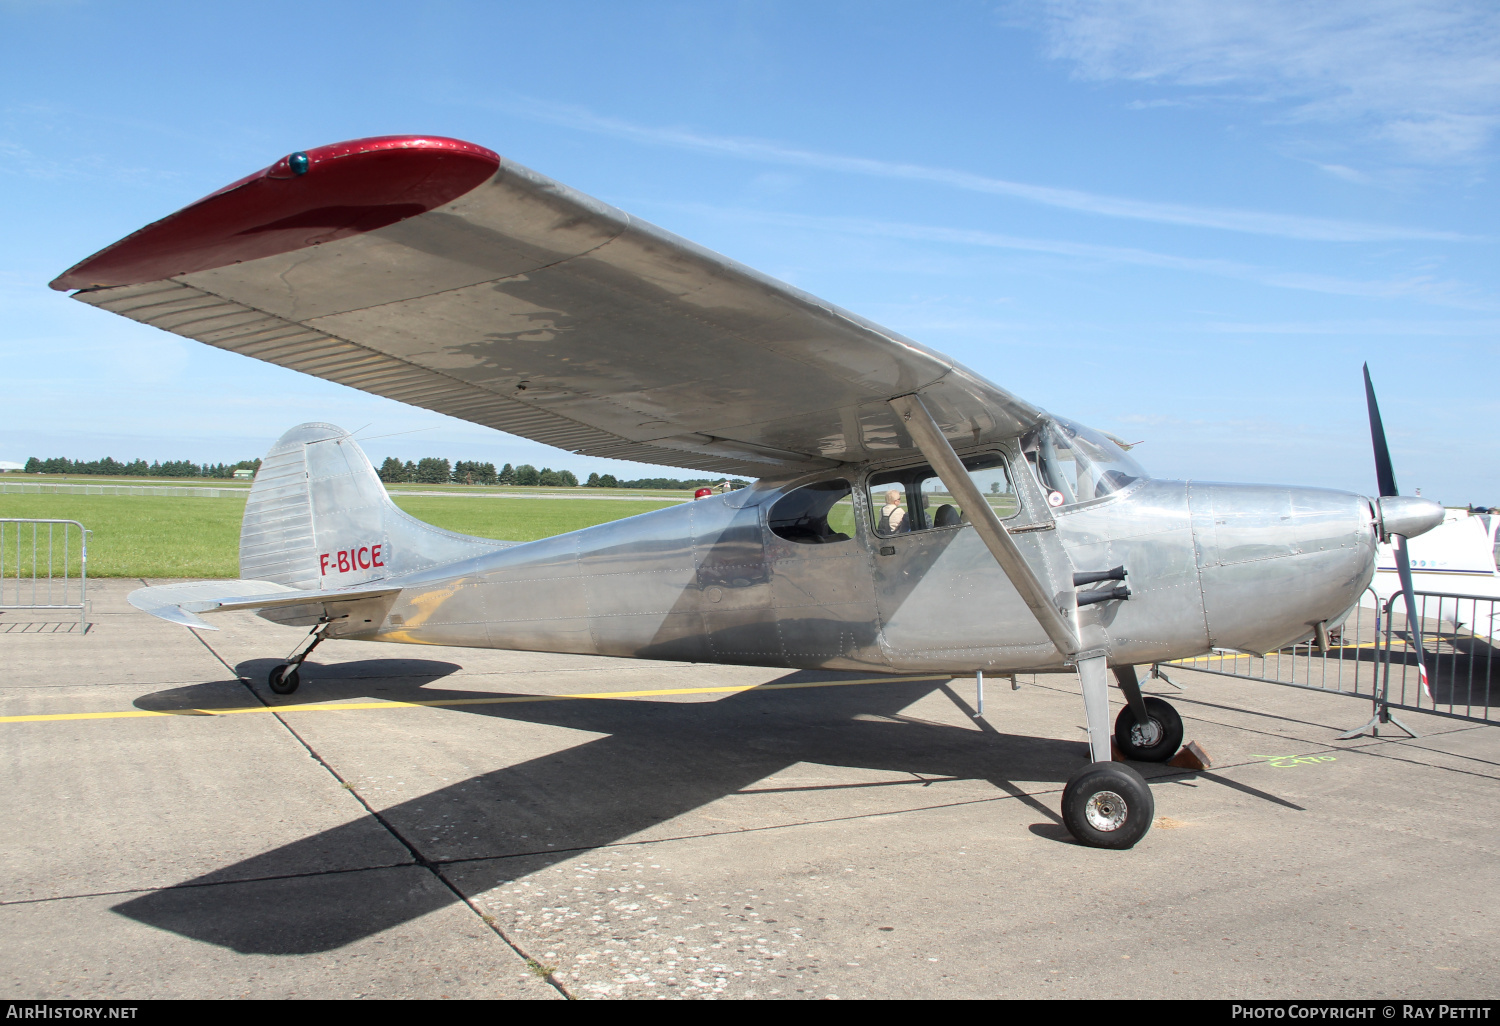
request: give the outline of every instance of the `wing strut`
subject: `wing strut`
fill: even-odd
[[[918,394],[908,394],[888,401],[901,417],[909,434],[948,490],[958,501],[982,540],[1063,657],[1071,659],[1080,653],[1081,645],[1071,620],[1059,611],[1045,585],[1040,581],[993,509],[983,497]]]

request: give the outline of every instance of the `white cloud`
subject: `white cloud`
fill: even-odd
[[[1319,163],[1315,165],[1321,170],[1341,179],[1359,184],[1368,184],[1371,180],[1370,176],[1356,169],[1344,165]]]
[[[1416,336],[1466,338],[1500,339],[1500,320],[1460,320],[1426,321],[1378,319],[1290,322],[1213,322],[1192,326],[1193,330],[1225,334],[1256,335],[1321,335],[1362,337],[1379,336],[1412,337]]]
[[[672,203],[671,207],[707,217],[719,217],[821,231],[1037,253],[1104,263],[1123,264],[1201,274],[1254,282],[1265,286],[1338,295],[1374,298],[1407,298],[1440,305],[1476,309],[1495,309],[1496,303],[1465,285],[1421,276],[1381,280],[1359,280],[1314,273],[1279,270],[1225,259],[1185,257],[1135,248],[1026,237],[977,230],[853,218],[814,216]]]
[[[1450,163],[1478,158],[1488,148],[1500,121],[1500,6],[1481,0],[1124,0],[1048,0],[1044,22],[1049,55],[1072,63],[1081,78],[1125,80],[1222,92],[1222,99],[1270,104],[1282,120],[1347,126],[1362,140],[1383,143],[1405,159],[1419,163]]]
[[[0,174],[14,175],[43,181],[107,181],[131,185],[149,184],[161,181],[171,181],[181,177],[179,173],[152,168],[117,165],[98,155],[90,155],[60,160],[38,154],[23,144],[0,137]]]
[[[980,193],[1005,196],[1044,205],[1104,216],[1279,237],[1321,241],[1463,240],[1469,237],[1457,233],[1321,218],[1143,200],[1016,182],[958,170],[804,150],[772,141],[702,134],[685,129],[644,126],[583,110],[524,98],[495,104],[518,116],[647,144],[719,154],[747,160],[892,179],[919,181]]]

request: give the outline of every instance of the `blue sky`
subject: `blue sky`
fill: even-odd
[[[230,460],[261,454],[285,427],[315,418],[358,429],[372,458],[436,455],[637,475],[635,466],[577,457],[209,348],[84,307],[45,287],[57,273],[108,243],[295,149],[374,134],[429,132],[468,139],[936,347],[1025,398],[1143,444],[1135,452],[1155,476],[1374,488],[1359,366],[1371,363],[1402,487],[1455,503],[1500,504],[1495,154],[1500,120],[1500,8],[1484,3],[1284,2],[822,3],[0,3],[0,345],[0,460],[47,456]]]

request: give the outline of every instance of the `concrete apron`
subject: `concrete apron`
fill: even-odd
[[[1208,774],[1139,766],[1155,784],[1158,825],[1132,852],[1105,852],[1073,845],[1058,820],[1060,786],[1084,758],[1083,708],[1073,678],[1028,678],[1017,693],[991,680],[984,722],[972,717],[973,680],[806,686],[862,676],[341,642],[320,646],[295,696],[271,696],[263,678],[302,635],[243,613],[219,618],[224,630],[202,637],[134,612],[122,599],[136,581],[99,582],[88,634],[1,633],[0,717],[143,712],[167,715],[5,722],[7,829],[0,851],[0,943],[15,997],[288,996],[1164,997],[1484,996],[1492,951],[1482,910],[1494,902],[1492,830],[1500,804],[1500,731],[1417,715],[1418,741],[1332,739],[1368,712],[1358,701],[1184,672],[1185,693],[1157,685],[1217,764]],[[567,695],[669,690],[697,693],[566,700]]]

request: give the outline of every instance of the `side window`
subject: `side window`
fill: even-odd
[[[868,490],[872,523],[876,525],[876,533],[885,536],[944,527],[958,527],[970,521],[960,504],[930,467],[923,465],[875,474],[869,479]],[[1003,458],[993,453],[964,459],[963,464],[976,486],[999,518],[1004,519],[1015,515],[1019,510],[1018,500]]]
[[[970,460],[965,460],[964,464],[979,491],[998,518],[1004,520],[1017,514],[1020,508],[1017,494],[1003,459],[995,455],[987,455]]]
[[[871,521],[877,534],[885,537],[912,531],[914,524],[908,509],[906,471],[893,474],[883,474],[874,476],[869,480],[868,493]]]
[[[768,525],[774,534],[789,541],[807,544],[825,544],[851,540],[855,532],[851,484],[843,480],[830,480],[802,487],[786,494],[773,505],[768,515]]]

